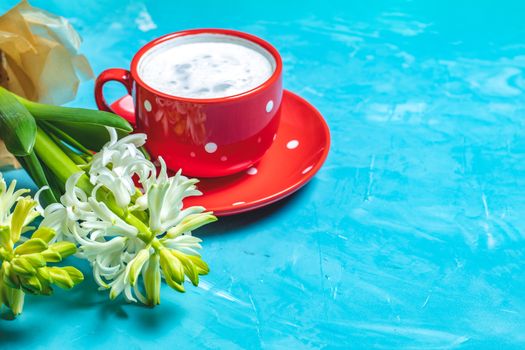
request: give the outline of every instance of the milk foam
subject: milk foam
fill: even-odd
[[[197,99],[225,97],[235,95],[252,89],[260,85],[270,78],[275,68],[275,62],[271,54],[261,47],[246,40],[226,35],[208,34],[201,34],[177,38],[159,45],[144,54],[139,63],[138,71],[141,79],[148,85],[157,90],[170,95]]]

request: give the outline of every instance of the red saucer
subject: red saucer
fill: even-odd
[[[275,141],[261,161],[246,171],[226,177],[201,179],[197,187],[203,192],[202,196],[186,198],[185,205],[200,205],[220,216],[230,215],[255,209],[275,202],[295,192],[308,182],[322,166],[328,154],[330,143],[330,136],[328,126],[320,113],[310,104],[305,100],[292,92],[285,90],[283,96],[281,122]],[[128,118],[133,116],[133,104],[131,96],[125,96],[112,104],[112,109],[118,114]]]

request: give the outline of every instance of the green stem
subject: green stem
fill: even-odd
[[[52,138],[45,133],[41,128],[38,128],[36,137],[35,150],[38,156],[47,167],[56,177],[61,183],[65,184],[69,177],[74,174],[83,171],[55,142]],[[97,193],[97,198],[105,203],[111,211],[131,225],[137,228],[139,231],[138,237],[146,243],[150,242],[154,236],[148,226],[137,217],[126,210],[119,207],[116,202],[111,192],[103,189]],[[86,193],[90,193],[94,186],[90,182],[88,176],[84,173],[76,185]]]
[[[56,186],[54,176],[48,172],[47,175],[45,167],[40,161],[35,153],[34,148],[33,151],[28,155],[24,157],[16,157],[19,162],[29,174],[36,185],[40,188],[44,186],[49,186],[50,190],[43,191],[40,197],[45,203],[49,204],[57,202],[60,197],[60,188]]]
[[[139,230],[138,236],[144,243],[149,244],[154,237],[154,236],[149,227],[134,215],[132,213],[128,213],[124,219],[127,223],[135,227]]]
[[[74,174],[82,171],[63,151],[42,129],[38,128],[37,131],[35,146],[34,148],[39,158],[53,173],[61,183],[65,184],[69,177]],[[93,187],[89,181],[89,178],[84,174],[78,181],[77,186],[89,194]]]
[[[51,133],[48,134],[62,150],[75,164],[80,165],[84,165],[88,163],[81,157],[81,156],[76,153],[67,145],[62,142],[58,137]]]
[[[57,137],[72,146],[80,152],[81,152],[86,155],[92,156],[92,152],[91,152],[81,144],[78,142],[73,138],[66,133],[61,130],[50,123],[45,121],[41,121],[42,124]]]
[[[107,189],[103,187],[97,193],[97,200],[105,203],[110,210],[119,217],[127,223],[135,227],[139,232],[138,236],[144,243],[148,244],[154,236],[148,226],[137,216],[125,209],[120,208],[117,203],[112,193]]]

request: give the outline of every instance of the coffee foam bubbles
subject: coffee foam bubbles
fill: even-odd
[[[275,68],[275,62],[270,53],[260,46],[243,39],[225,35],[211,34],[202,34],[198,35],[184,36],[161,44],[148,51],[141,59],[138,68],[140,77],[146,84],[159,91],[174,96],[199,99],[224,97],[243,93],[260,85],[270,78]]]

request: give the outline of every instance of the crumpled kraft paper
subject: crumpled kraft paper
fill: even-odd
[[[62,104],[75,98],[80,82],[93,78],[93,72],[85,56],[79,54],[81,39],[70,23],[64,18],[34,7],[24,0],[0,17],[0,85],[15,93],[31,100],[52,104]],[[6,152],[3,142],[0,146],[0,170],[4,165],[13,164],[14,158]]]

